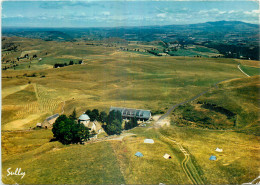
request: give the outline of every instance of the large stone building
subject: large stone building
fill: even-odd
[[[130,119],[135,117],[136,118],[141,121],[146,121],[150,119],[151,117],[151,111],[149,110],[138,109],[126,108],[115,107],[111,107],[110,110],[110,112],[114,110],[114,111],[118,111],[121,112],[123,120],[124,119]]]

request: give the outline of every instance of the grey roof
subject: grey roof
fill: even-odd
[[[83,114],[77,119],[85,121],[90,120],[89,116],[87,114]]]
[[[151,115],[151,111],[149,110],[138,109],[126,108],[115,107],[111,107],[110,110],[110,112],[114,110],[115,111],[120,111],[123,117],[133,117],[140,118],[149,119]]]
[[[57,114],[55,114],[45,119],[48,121],[52,120],[53,119],[58,117],[59,116],[58,112]]]

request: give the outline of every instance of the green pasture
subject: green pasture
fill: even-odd
[[[259,75],[260,75],[260,68],[252,67],[244,65],[240,65],[240,67],[244,72],[250,76]]]

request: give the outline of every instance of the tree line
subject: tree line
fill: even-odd
[[[70,61],[68,65],[65,61],[65,63],[55,63],[53,67],[55,68],[68,66],[71,65],[81,64],[84,62],[81,60],[79,60],[78,63],[71,60]]]

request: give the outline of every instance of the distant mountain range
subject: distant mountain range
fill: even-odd
[[[178,34],[180,36],[185,36],[194,34],[199,35],[199,33],[213,33],[226,32],[222,34],[233,33],[247,33],[253,35],[259,33],[259,25],[247,23],[239,21],[218,21],[216,22],[209,22],[196,24],[178,25],[154,26],[128,27],[120,27],[98,28],[33,28],[11,27],[3,27],[2,32],[3,36],[9,36],[11,35],[16,36],[33,37],[31,38],[51,37],[48,39],[55,40],[69,40],[75,38],[79,38],[86,35],[100,37],[120,37],[125,39],[136,40],[150,40],[157,39],[153,37],[149,38],[142,38],[145,36],[157,34],[167,34],[171,36],[169,37],[174,37],[174,34]],[[64,39],[55,38],[55,34],[58,37],[60,37]],[[162,38],[163,41],[166,38]]]

